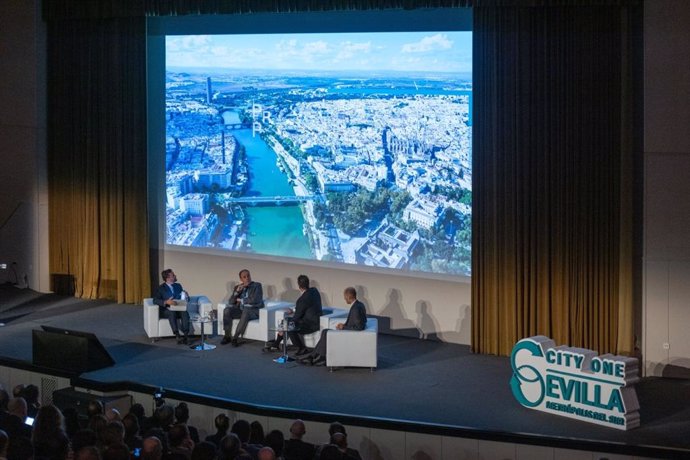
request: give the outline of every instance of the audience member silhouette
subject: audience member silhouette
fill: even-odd
[[[221,441],[227,434],[230,427],[230,421],[226,414],[220,414],[215,418],[214,422],[217,432],[213,435],[207,436],[205,440],[213,443],[214,445],[219,446]]]
[[[303,436],[306,434],[306,426],[302,420],[295,420],[290,428],[290,439],[285,441],[283,452],[285,460],[300,460],[314,457],[315,451],[315,447],[313,444],[302,441]]]

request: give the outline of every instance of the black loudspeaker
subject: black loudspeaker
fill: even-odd
[[[78,374],[111,366],[115,364],[114,360],[93,333],[84,332],[46,326],[41,326],[43,330],[32,330],[32,353],[34,365],[65,372],[72,374]]]
[[[127,394],[108,396],[101,396],[78,391],[73,388],[64,388],[53,392],[53,404],[62,411],[69,408],[74,408],[79,416],[86,419],[89,402],[95,400],[100,401],[106,411],[112,408],[117,409],[122,416],[128,413],[132,404],[132,397]]]

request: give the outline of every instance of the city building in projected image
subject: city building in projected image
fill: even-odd
[[[418,32],[404,33],[166,36],[166,219],[168,244],[209,248],[433,273],[469,275],[471,242],[471,161],[472,115],[471,32]]]

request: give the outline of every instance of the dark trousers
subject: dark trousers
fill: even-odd
[[[182,332],[186,337],[189,333],[190,329],[190,317],[188,312],[184,311],[171,311],[167,309],[163,311],[163,316],[168,319],[172,330],[175,335],[179,335],[178,320],[179,320],[181,324],[180,327]]]
[[[302,334],[306,334],[314,332],[310,330],[306,332],[298,331],[290,331],[287,333],[289,338],[293,345],[298,347],[299,351],[300,350],[307,348]],[[274,344],[277,348],[279,345],[284,338],[283,334],[279,333],[276,337]]]
[[[321,332],[321,336],[314,349],[314,354],[317,354],[325,358],[327,349],[327,335],[330,329],[325,329]]]
[[[240,320],[235,332],[234,337],[236,339],[244,334],[249,321],[260,318],[258,308],[242,308],[236,306],[226,307],[223,312],[223,325],[226,338],[232,336],[232,327],[233,319],[239,319]]]

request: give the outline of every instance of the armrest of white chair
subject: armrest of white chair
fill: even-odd
[[[351,366],[377,368],[377,345],[378,323],[376,318],[368,318],[366,328],[360,331],[352,330],[332,330],[327,333],[326,365],[331,367]]]
[[[143,322],[145,331],[148,337],[151,338],[158,337],[159,335],[158,331],[159,309],[158,305],[154,304],[152,298],[144,298],[143,301]]]
[[[320,317],[320,330],[328,329],[331,328],[331,321],[335,320],[337,325],[338,322],[344,322],[347,317],[349,310],[338,308],[329,307],[327,308],[333,312],[325,314]]]

